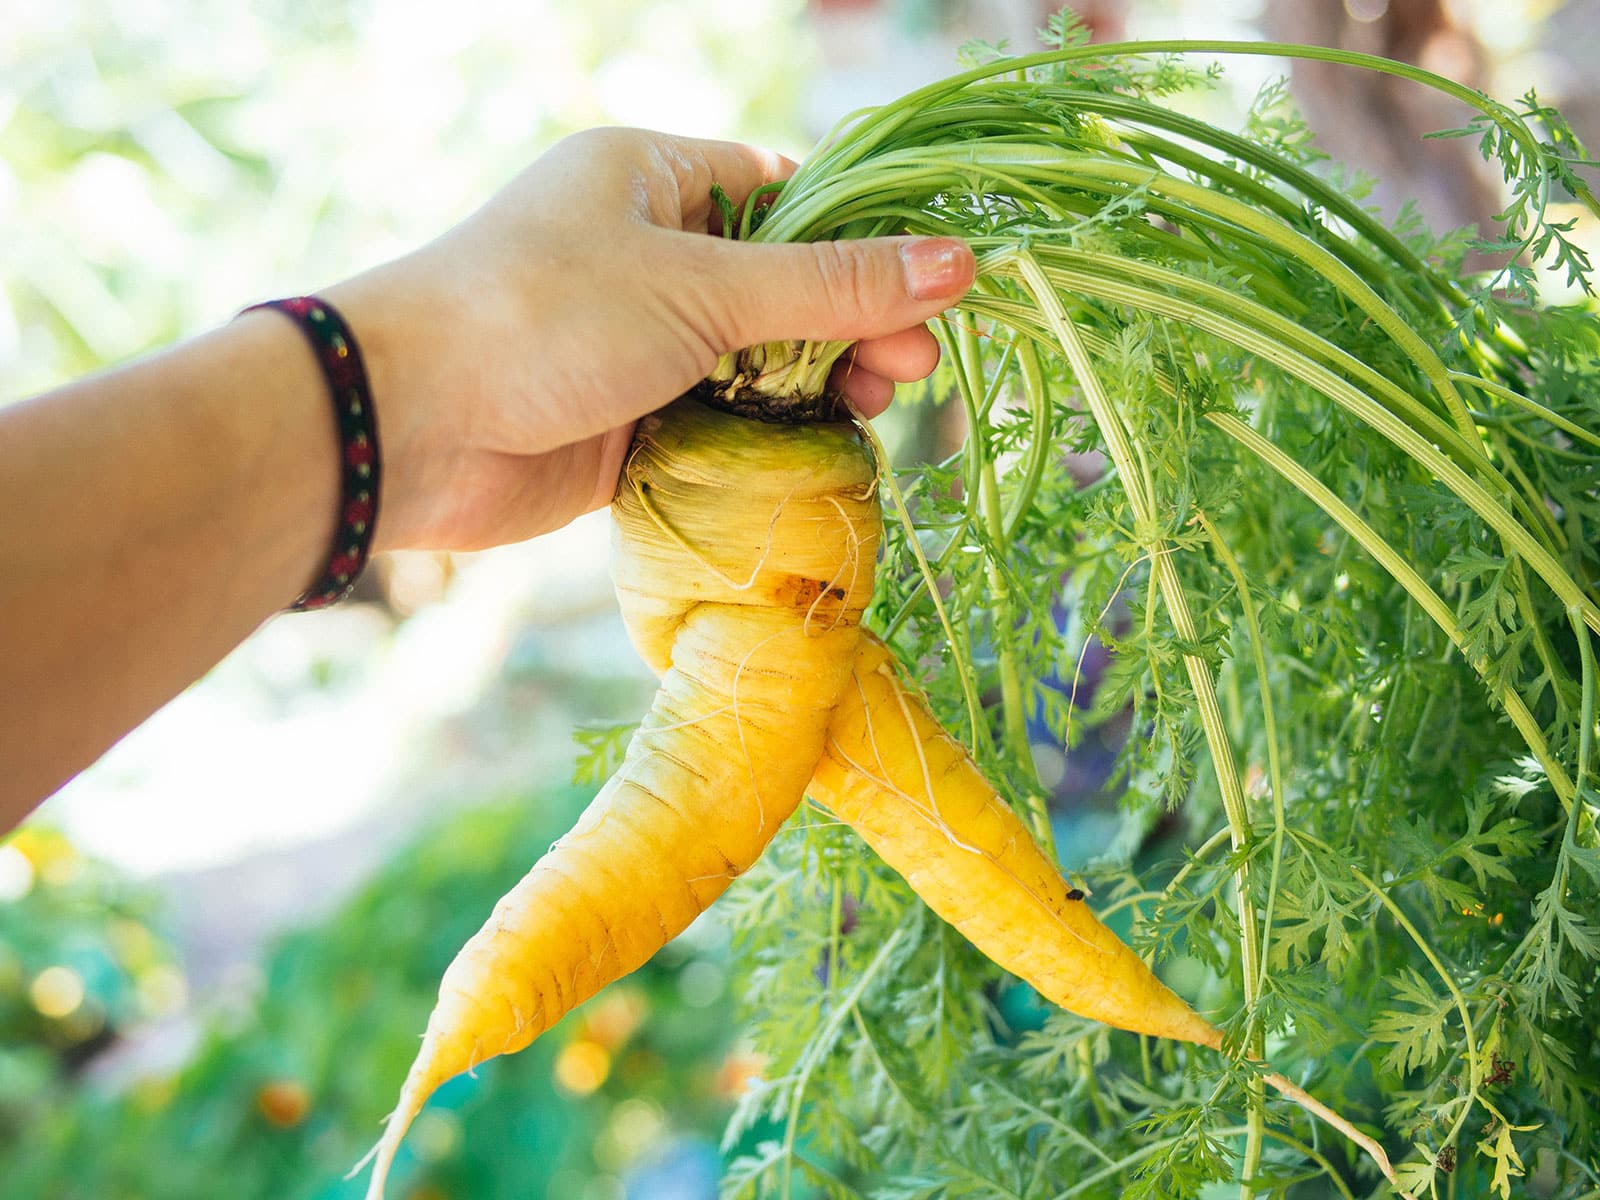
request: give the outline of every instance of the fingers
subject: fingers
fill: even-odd
[[[694,139],[674,139],[700,156],[706,166],[711,182],[716,182],[736,205],[741,204],[752,192],[765,185],[789,178],[799,166],[795,161],[773,151],[741,143]]]
[[[855,369],[873,373],[898,382],[907,382],[923,379],[936,368],[940,355],[939,343],[925,325],[918,325],[882,337],[860,342],[849,356],[850,365]]]
[[[709,194],[714,183],[738,206],[762,186],[787,178],[798,166],[794,161],[769,150],[738,143],[678,137],[641,129],[600,127],[569,135],[549,150],[509,189],[511,201],[533,212],[572,210],[584,221],[643,216],[653,224],[705,234],[718,214]]]
[[[775,152],[747,144],[691,138],[661,137],[656,147],[671,163],[677,181],[681,228],[688,231],[721,234],[721,212],[711,199],[712,184],[719,186],[735,207],[742,207],[753,193],[766,185],[786,179],[796,170],[798,163]]]
[[[627,452],[632,442],[635,422],[629,422],[622,426],[609,430],[598,439],[597,462],[595,473],[596,486],[581,511],[589,512],[608,506],[612,501]]]
[[[830,378],[831,386],[845,395],[861,415],[872,419],[886,410],[892,400],[896,383],[925,379],[938,364],[940,353],[938,342],[925,326],[916,326],[884,337],[861,342],[837,364]]]
[[[956,302],[971,286],[976,268],[968,245],[956,239],[903,237],[787,245],[748,244],[719,240],[679,249],[696,260],[688,273],[689,296],[704,327],[699,331],[719,353],[760,342],[785,339],[836,340],[879,339],[918,326]]]
[[[894,396],[895,382],[881,375],[843,363],[836,366],[830,380],[832,387],[847,397],[854,409],[863,417],[874,418],[887,410]]]

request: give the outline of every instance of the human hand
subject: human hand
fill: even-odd
[[[788,176],[795,164],[753,147],[606,128],[563,140],[461,225],[412,255],[325,291],[360,336],[378,409],[386,472],[377,548],[473,549],[525,539],[608,503],[637,418],[672,401],[709,372],[720,354],[762,341],[796,338],[861,341],[837,384],[865,416],[887,408],[895,382],[923,378],[937,365],[937,343],[922,323],[955,302],[972,283],[972,252],[959,241],[905,238],[799,245],[746,244],[708,235],[717,219],[709,188],[716,182],[737,205],[760,186]]]

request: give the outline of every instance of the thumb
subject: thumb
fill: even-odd
[[[721,292],[720,302],[709,303],[706,310],[717,315],[712,336],[728,350],[771,340],[793,339],[849,341],[879,337],[918,325],[953,305],[971,286],[976,272],[973,252],[965,242],[953,238],[900,237],[774,245],[720,241],[721,255],[714,268],[717,278],[704,281]]]

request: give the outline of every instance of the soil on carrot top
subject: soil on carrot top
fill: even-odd
[[[837,392],[829,389],[818,395],[772,395],[744,385],[738,381],[718,383],[708,379],[696,385],[689,394],[710,407],[742,417],[780,424],[799,424],[838,421],[847,410]]]

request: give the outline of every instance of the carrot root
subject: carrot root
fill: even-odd
[[[1267,1083],[1301,1108],[1320,1119],[1342,1134],[1371,1158],[1391,1185],[1404,1200],[1415,1200],[1414,1196],[1402,1186],[1383,1147],[1374,1139],[1360,1130],[1335,1111],[1279,1073],[1270,1072],[1262,1076]]]
[[[1172,991],[1073,892],[1019,818],[899,674],[885,645],[866,633],[857,651],[853,681],[843,689],[809,793],[837,816],[852,826],[884,861],[904,876],[929,906],[995,962],[1031,984],[1050,1001],[1073,1012],[1126,1030],[1220,1048],[1222,1034]]]
[[[424,1039],[379,1142],[359,1166],[374,1164],[367,1200],[380,1200],[404,1133],[439,1085],[497,1055],[519,1051],[605,985],[639,967],[688,925],[754,862],[799,803],[852,663],[880,536],[874,464],[849,426],[776,429],[683,402],[641,422],[613,508],[620,548],[613,571],[630,633],[663,682],[621,765],[575,825],[510,891],[446,970]]]

